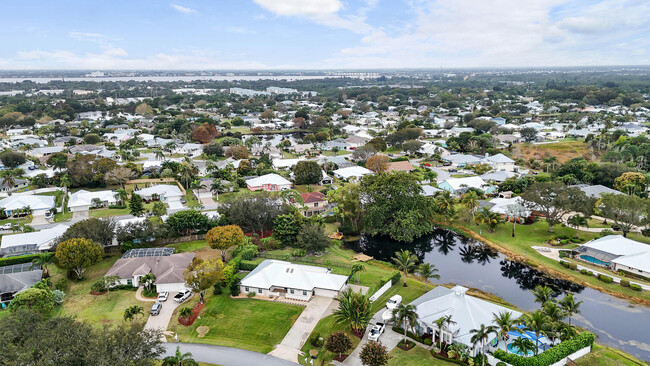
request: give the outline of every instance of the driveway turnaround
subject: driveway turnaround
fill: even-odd
[[[334,299],[320,296],[314,296],[310,301],[306,303],[306,307],[284,338],[282,342],[272,351],[268,354],[296,363],[300,353],[300,349],[307,339],[317,324],[323,317]]]
[[[183,343],[163,343],[165,350],[164,357],[175,355],[176,347],[179,346],[182,353],[191,352],[195,361],[226,366],[296,366],[296,363],[290,362],[267,354],[227,347],[201,344]]]

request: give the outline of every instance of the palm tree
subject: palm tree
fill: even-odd
[[[545,304],[546,302],[553,301],[553,298],[554,292],[550,287],[546,286],[539,285],[535,287],[535,288],[532,292],[535,298],[535,303]]]
[[[451,219],[452,219],[455,214],[455,199],[452,197],[450,191],[443,191],[437,192],[434,198],[434,203],[436,204],[438,213]]]
[[[192,308],[188,307],[184,307],[179,310],[179,316],[183,318],[188,318],[192,316],[194,312]]]
[[[176,150],[177,145],[174,141],[170,141],[165,144],[165,149],[169,152],[171,153],[175,148]]]
[[[579,235],[579,227],[583,226],[584,227],[588,227],[588,223],[587,218],[581,215],[577,214],[572,216],[567,220],[567,224],[572,227],[575,228],[576,232],[576,237],[580,236]]]
[[[559,304],[569,319],[569,325],[571,325],[572,316],[576,314],[580,314],[579,308],[583,301],[577,301],[573,295],[569,293],[569,294],[565,295],[563,299],[559,303]]]
[[[525,314],[522,318],[522,322],[524,325],[526,330],[534,332],[536,336],[535,346],[538,348],[539,346],[539,337],[547,332],[549,328],[549,323],[550,319],[542,311],[538,310],[534,312],[529,314]],[[536,352],[537,355],[537,349]]]
[[[416,256],[407,250],[402,250],[395,253],[395,257],[391,258],[398,270],[402,271],[404,275],[404,279],[403,286],[407,287],[406,279],[409,272],[413,270],[418,260]]]
[[[512,317],[512,313],[509,311],[503,311],[498,314],[493,313],[493,321],[496,325],[498,332],[499,338],[504,340],[505,344],[506,352],[508,351],[507,334],[510,330],[516,327],[516,320]]]
[[[549,301],[543,304],[542,311],[549,319],[549,322],[547,334],[551,339],[552,343],[555,343],[556,332],[562,319],[565,317],[565,314],[561,307],[553,302]]]
[[[469,191],[463,195],[461,202],[464,205],[469,209],[472,215],[472,218],[474,221],[476,209],[479,207],[479,198],[478,194],[474,191]]]
[[[11,169],[0,172],[0,178],[2,179],[2,183],[6,185],[7,185],[8,189],[10,190],[14,188],[16,184],[16,179],[23,175],[24,173],[25,172],[21,169],[17,168],[15,169]]]
[[[154,152],[155,158],[159,160],[163,160],[165,157],[164,153],[162,149],[155,149]]]
[[[124,312],[123,317],[125,321],[132,321],[133,324],[137,320],[137,315],[144,315],[144,310],[142,306],[136,305],[135,305],[128,307]]]
[[[527,338],[523,337],[518,337],[513,340],[512,345],[518,349],[518,353],[524,356],[527,356],[530,351],[537,353],[537,347],[533,341]]]
[[[570,339],[576,336],[577,334],[575,327],[569,324],[562,322],[561,322],[557,330],[560,340],[563,341]]]
[[[47,265],[52,263],[55,256],[44,253],[40,253],[37,257],[33,259],[30,269],[39,267],[42,268],[43,272],[43,277],[49,277],[49,272],[47,268]]]
[[[169,356],[163,359],[162,366],[196,366],[200,365],[192,358],[192,353],[190,352],[185,353],[181,353],[179,345],[177,348],[175,356]]]
[[[481,342],[482,346],[482,365],[485,366],[485,351],[486,343],[489,339],[491,333],[497,333],[497,328],[491,325],[487,327],[485,324],[481,324],[479,329],[471,329],[469,333],[473,334],[470,341],[474,344]]]
[[[369,323],[372,318],[371,308],[371,304],[368,296],[354,292],[350,287],[337,296],[337,300],[339,303],[339,307],[333,314],[337,323],[347,323],[350,325],[352,332],[361,337],[363,336],[363,331]]]
[[[149,292],[152,292],[154,288],[154,284],[156,280],[156,278],[155,274],[150,272],[143,276],[140,280],[145,290]]]
[[[423,262],[416,268],[416,272],[421,278],[425,282],[425,286],[428,291],[428,284],[431,284],[430,278],[440,279],[440,275],[437,274],[438,271],[433,264]]]
[[[407,330],[416,326],[417,325],[418,315],[416,309],[414,305],[405,305],[402,303],[400,303],[397,308],[393,309],[392,314],[396,324],[403,324],[404,332],[404,344],[407,340]]]
[[[115,196],[120,202],[123,206],[125,203],[126,199],[128,199],[128,192],[124,189],[121,188],[116,190]]]
[[[364,264],[360,263],[356,263],[352,264],[350,277],[355,277],[356,284],[360,282],[359,275],[362,272],[366,270],[366,268]]]
[[[478,224],[482,223],[487,225],[488,231],[493,232],[497,225],[501,223],[502,221],[501,215],[497,213],[492,211],[487,207],[482,207],[479,211],[475,218],[475,222]]]

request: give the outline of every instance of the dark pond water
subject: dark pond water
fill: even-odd
[[[433,234],[407,244],[397,242],[386,238],[370,237],[363,237],[354,249],[382,260],[389,261],[399,249],[408,249],[414,252],[419,259],[435,265],[441,278],[434,282],[443,283],[453,283],[482,290],[496,295],[524,310],[531,311],[539,308],[530,290],[539,285],[546,285],[554,289],[559,297],[568,292],[573,292],[578,300],[583,301],[580,314],[574,317],[572,323],[588,329],[596,334],[601,342],[620,349],[646,361],[650,359],[650,308],[632,304],[624,300],[563,280],[554,278],[521,263],[509,260],[504,256],[485,245],[477,241],[444,229],[437,229]]]

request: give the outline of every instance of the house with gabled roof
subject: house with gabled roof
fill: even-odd
[[[195,254],[191,253],[184,253],[146,257],[136,257],[122,258],[118,259],[105,276],[115,276],[119,277],[119,284],[125,285],[140,286],[140,279],[149,273],[153,273],[156,277],[154,284],[157,292],[177,292],[185,290],[187,288],[183,274],[194,258]]]

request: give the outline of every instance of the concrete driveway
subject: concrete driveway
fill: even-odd
[[[275,349],[268,354],[292,362],[296,363],[300,354],[300,349],[307,339],[317,324],[326,315],[326,313],[334,299],[320,296],[314,296],[306,305],[306,307],[284,338],[281,343],[277,345]]]
[[[50,222],[44,217],[46,216],[38,215],[34,215],[32,221],[30,224],[30,226],[34,227],[36,225],[41,225],[50,224]]]
[[[177,345],[182,353],[191,352],[195,361],[225,366],[295,366],[296,364],[270,355],[239,349],[227,347],[202,344],[178,343],[164,343],[165,353],[161,358],[175,355]]]
[[[84,210],[82,211],[77,211],[72,213],[71,223],[72,222],[76,222],[85,220],[89,218],[89,210]]]
[[[159,315],[154,316],[150,315],[149,316],[145,325],[144,329],[157,329],[165,332],[172,318],[172,315],[174,311],[180,304],[176,302],[172,299],[176,292],[168,294],[168,300],[162,303],[162,308]],[[150,306],[144,309],[148,313],[155,302],[150,302]]]
[[[368,341],[367,336],[372,326],[368,326],[366,333],[357,348],[341,363],[334,361],[332,363],[337,365],[356,366],[362,366],[361,360],[359,357],[361,350]],[[404,336],[393,331],[390,325],[387,324],[384,333],[380,336],[379,341],[381,343],[387,348],[389,352],[402,340]],[[374,315],[370,323],[371,324],[378,322],[382,322],[381,316],[385,310],[384,308]]]

